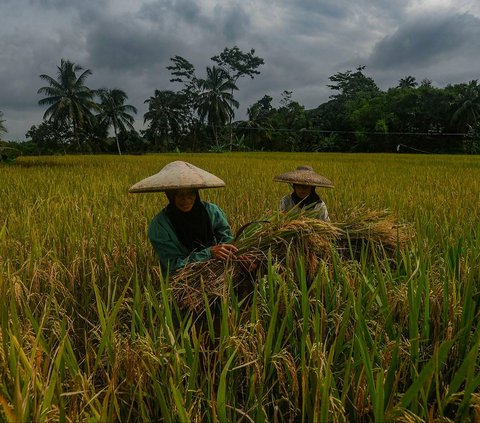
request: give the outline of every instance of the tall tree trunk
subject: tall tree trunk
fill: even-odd
[[[232,124],[232,122],[233,114],[230,114],[229,117],[229,123],[230,129],[229,127],[230,132],[230,136],[229,147],[230,153],[232,150],[233,131]],[[233,87],[231,90],[232,100],[233,98]],[[238,79],[237,77],[234,81],[235,85]],[[233,105],[232,107],[232,112],[233,110]]]
[[[79,150],[79,152],[83,152],[82,149],[78,135],[77,125],[76,124],[74,120],[72,120],[73,132],[74,139],[76,142],[78,146]]]
[[[217,129],[215,123],[213,123],[212,126],[212,128],[214,136],[215,143],[217,148],[219,148],[219,145],[217,133]]]
[[[118,151],[119,155],[122,155],[119,143],[117,132],[116,124],[115,123],[113,124],[115,137]]]

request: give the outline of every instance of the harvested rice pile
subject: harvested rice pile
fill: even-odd
[[[387,210],[379,211],[368,211],[356,209],[350,212],[345,222],[326,222],[310,217],[308,211],[301,214],[290,212],[285,214],[277,213],[242,227],[232,243],[238,247],[240,257],[227,262],[213,259],[205,262],[192,263],[172,275],[170,279],[170,287],[177,302],[181,307],[195,311],[201,310],[205,304],[205,294],[209,302],[226,295],[230,279],[234,287],[251,284],[253,279],[266,273],[270,256],[277,269],[286,271],[294,267],[297,258],[303,255],[307,276],[311,279],[315,276],[320,261],[330,262],[332,254],[337,254],[341,259],[350,260],[359,258],[361,251],[366,248],[379,250],[390,256],[403,247],[413,235],[411,226],[398,224]],[[254,262],[255,269],[248,268]]]

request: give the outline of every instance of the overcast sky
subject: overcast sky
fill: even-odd
[[[396,86],[400,78],[411,75],[419,81],[427,77],[438,87],[480,78],[480,0],[0,0],[0,106],[8,133],[3,139],[24,140],[26,131],[33,125],[41,123],[45,108],[37,105],[41,97],[36,91],[46,83],[38,77],[41,73],[55,76],[62,57],[94,72],[85,82],[91,88],[120,88],[128,94],[128,103],[138,108],[136,128],[143,129],[144,100],[153,95],[155,89],[180,89],[169,81],[171,76],[166,68],[171,63],[170,58],[178,54],[193,63],[199,77],[205,77],[205,68],[212,65],[210,58],[228,47],[237,46],[245,52],[253,48],[265,62],[256,79],[244,78],[239,81],[236,97],[241,104],[235,118],[244,118],[247,107],[267,94],[272,96],[276,106],[284,89],[293,91],[292,98],[308,108],[313,108],[326,101],[331,93],[328,76],[364,65],[365,71],[383,89]]]

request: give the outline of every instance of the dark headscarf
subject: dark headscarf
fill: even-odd
[[[174,203],[174,197],[175,191],[166,191],[169,202],[166,212],[172,224],[179,241],[187,248],[190,253],[194,251],[203,249],[214,244],[214,237],[211,220],[204,205],[200,200],[199,194],[197,189],[194,205],[189,212],[183,212],[176,207]]]
[[[322,201],[321,199],[315,191],[315,187],[312,187],[310,194],[306,197],[302,199],[296,194],[295,190],[292,192],[291,197],[294,203],[294,204],[303,209],[305,206],[309,206],[318,203]]]

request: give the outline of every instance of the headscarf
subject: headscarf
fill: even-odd
[[[312,186],[312,188],[310,194],[306,197],[302,199],[296,194],[295,189],[293,191],[291,195],[292,201],[293,199],[294,204],[303,209],[305,206],[309,206],[318,203],[322,201],[321,199],[315,191],[315,187]]]
[[[165,191],[170,204],[166,207],[166,212],[172,224],[179,241],[188,249],[189,253],[214,245],[214,235],[211,220],[204,205],[200,200],[198,190],[196,190],[196,196],[194,204],[192,208],[189,212],[183,212],[176,207],[174,201],[175,190]]]

